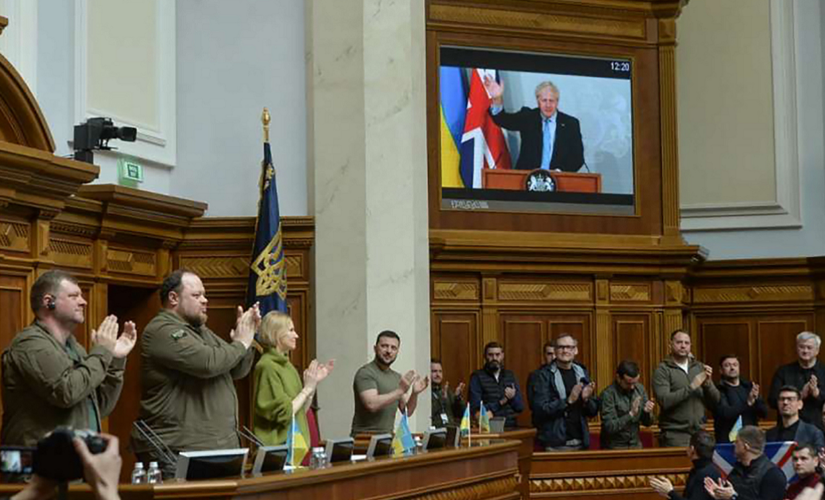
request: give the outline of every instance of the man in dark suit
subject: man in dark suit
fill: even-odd
[[[491,106],[489,112],[494,122],[501,127],[520,132],[521,140],[521,147],[516,169],[531,170],[539,168],[569,172],[577,172],[584,163],[583,147],[579,121],[574,117],[558,111],[559,90],[552,82],[546,81],[539,84],[536,89],[537,108],[523,107],[515,113],[510,113],[503,110],[503,96],[504,85],[489,77],[484,80],[485,87],[491,98]]]

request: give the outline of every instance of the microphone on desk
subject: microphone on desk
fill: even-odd
[[[242,437],[246,439],[251,442],[256,444],[260,448],[266,445],[258,438],[254,434],[250,429],[243,425],[242,428],[235,431]]]
[[[151,446],[161,459],[168,463],[173,464],[177,464],[177,457],[159,436],[142,420],[136,420],[133,424],[133,426],[138,432]]]

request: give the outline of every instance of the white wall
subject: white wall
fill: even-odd
[[[304,47],[304,6],[301,0],[246,0],[242,2],[228,2],[221,0],[177,0],[177,72],[178,164],[172,173],[172,195],[208,202],[210,216],[252,216],[257,212],[257,186],[262,156],[262,131],[260,117],[263,107],[268,107],[272,115],[270,138],[277,175],[281,215],[307,215],[306,148],[306,105]]]
[[[816,256],[825,254],[825,197],[822,192],[825,187],[825,155],[823,147],[825,140],[825,116],[823,108],[823,54],[825,14],[818,0],[798,0],[793,3],[792,37],[790,42],[795,71],[788,79],[794,85],[774,100],[789,97],[796,93],[795,105],[797,141],[789,146],[795,148],[798,158],[799,180],[792,195],[798,198],[801,226],[786,228],[769,228],[771,223],[766,216],[764,225],[754,224],[752,229],[701,230],[688,232],[684,235],[690,243],[702,245],[710,251],[710,259],[733,259]],[[741,190],[742,186],[735,183],[726,187],[732,191]],[[699,125],[686,123],[680,120],[679,129]],[[753,106],[772,106],[769,102],[747,103]],[[788,165],[780,161],[775,165],[779,172]],[[771,65],[770,55],[766,53],[766,59],[760,63]],[[702,126],[714,126],[711,116]],[[790,110],[780,108],[775,110],[775,115]],[[707,176],[705,182],[712,183],[716,179]],[[692,174],[688,171],[682,171],[683,176]],[[686,6],[686,12],[695,5]]]

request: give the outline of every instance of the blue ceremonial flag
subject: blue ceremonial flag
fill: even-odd
[[[267,140],[264,144],[264,154],[261,177],[259,182],[260,192],[258,216],[256,222],[256,231],[247,292],[247,301],[250,306],[256,302],[260,303],[261,317],[273,310],[287,312],[287,283],[283,241],[280,222],[275,170],[273,165],[270,145]]]

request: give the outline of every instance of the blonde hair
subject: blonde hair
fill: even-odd
[[[557,101],[560,97],[560,93],[558,88],[553,82],[549,81],[543,81],[536,86],[535,93],[535,97],[538,99],[544,90],[549,89],[554,95]]]
[[[276,348],[278,339],[281,335],[287,332],[292,318],[287,314],[277,311],[271,311],[265,315],[261,322],[260,331],[260,342],[263,346]]]

